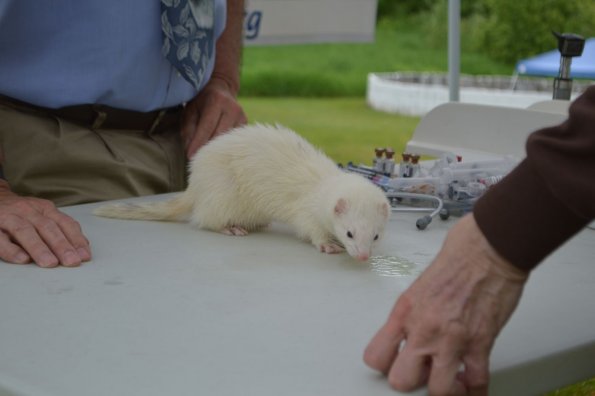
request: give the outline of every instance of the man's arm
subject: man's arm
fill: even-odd
[[[240,69],[242,50],[242,46],[244,10],[244,0],[227,0],[227,19],[226,28],[217,42],[217,54],[215,62],[215,66],[212,77],[219,79],[227,84],[230,92],[237,97],[240,87]]]
[[[240,71],[244,8],[244,0],[227,0],[227,20],[225,29],[216,44],[216,57],[214,70],[211,79],[197,97],[187,104],[184,116],[182,130],[182,136],[186,144],[187,155],[189,159],[202,146],[214,137],[247,122],[247,118],[237,100],[237,96],[240,88]]]
[[[527,144],[527,158],[505,178],[493,187],[476,203],[473,214],[462,218],[449,232],[442,248],[433,262],[399,298],[387,321],[370,342],[364,354],[364,360],[371,367],[388,375],[389,381],[397,390],[409,391],[427,384],[431,394],[487,395],[489,376],[489,356],[496,338],[516,307],[530,270],[595,217],[595,93],[594,86],[572,104],[567,121],[559,126],[544,129],[531,135]]]
[[[504,179],[492,187],[475,205],[474,212],[477,223],[482,232],[498,252],[514,265],[526,271],[533,269],[550,253],[583,228],[595,217],[595,86],[592,86],[570,106],[568,119],[560,125],[542,129],[529,137],[526,147],[527,158]]]

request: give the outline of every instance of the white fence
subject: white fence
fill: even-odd
[[[439,105],[449,102],[449,96],[447,78],[445,74],[413,73],[372,73],[368,75],[367,88],[367,102],[372,108],[382,111],[407,115],[422,116]],[[460,102],[519,108],[526,108],[537,102],[552,99],[553,89],[553,79],[534,79],[517,81],[515,77],[497,76],[461,76]],[[575,81],[573,85],[573,99],[579,95],[591,82]]]

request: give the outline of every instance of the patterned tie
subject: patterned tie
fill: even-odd
[[[209,60],[213,53],[214,0],[161,0],[161,13],[162,30],[164,34],[164,40],[162,50],[164,56],[172,63],[185,79],[191,83],[196,90],[200,88],[205,75]]]

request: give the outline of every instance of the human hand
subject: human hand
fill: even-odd
[[[54,267],[60,264],[67,267],[79,266],[82,262],[91,260],[91,254],[89,242],[82,233],[80,225],[75,220],[59,211],[51,201],[37,198],[21,197],[9,192],[1,192],[0,197],[0,259],[10,263],[22,264],[33,262],[42,267]]]
[[[430,395],[487,395],[489,378],[489,356],[496,337],[515,309],[522,293],[528,274],[514,267],[499,255],[489,244],[478,227],[472,215],[466,215],[449,232],[442,248],[432,263],[398,299],[387,321],[370,342],[364,353],[364,361],[371,367],[387,375],[389,383],[397,390],[407,392],[427,384]]]
[[[187,157],[191,158],[197,150],[217,135],[224,133],[235,127],[243,125],[247,122],[247,118],[238,102],[234,93],[230,85],[224,80],[214,75],[209,82],[197,96],[186,105],[182,121],[182,138],[185,144]]]

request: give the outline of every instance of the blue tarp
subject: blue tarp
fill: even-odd
[[[560,52],[557,50],[553,50],[534,57],[518,61],[515,70],[519,75],[554,77],[558,76],[560,64]],[[585,43],[584,49],[581,56],[572,58],[570,78],[595,79],[595,38],[589,38]]]

